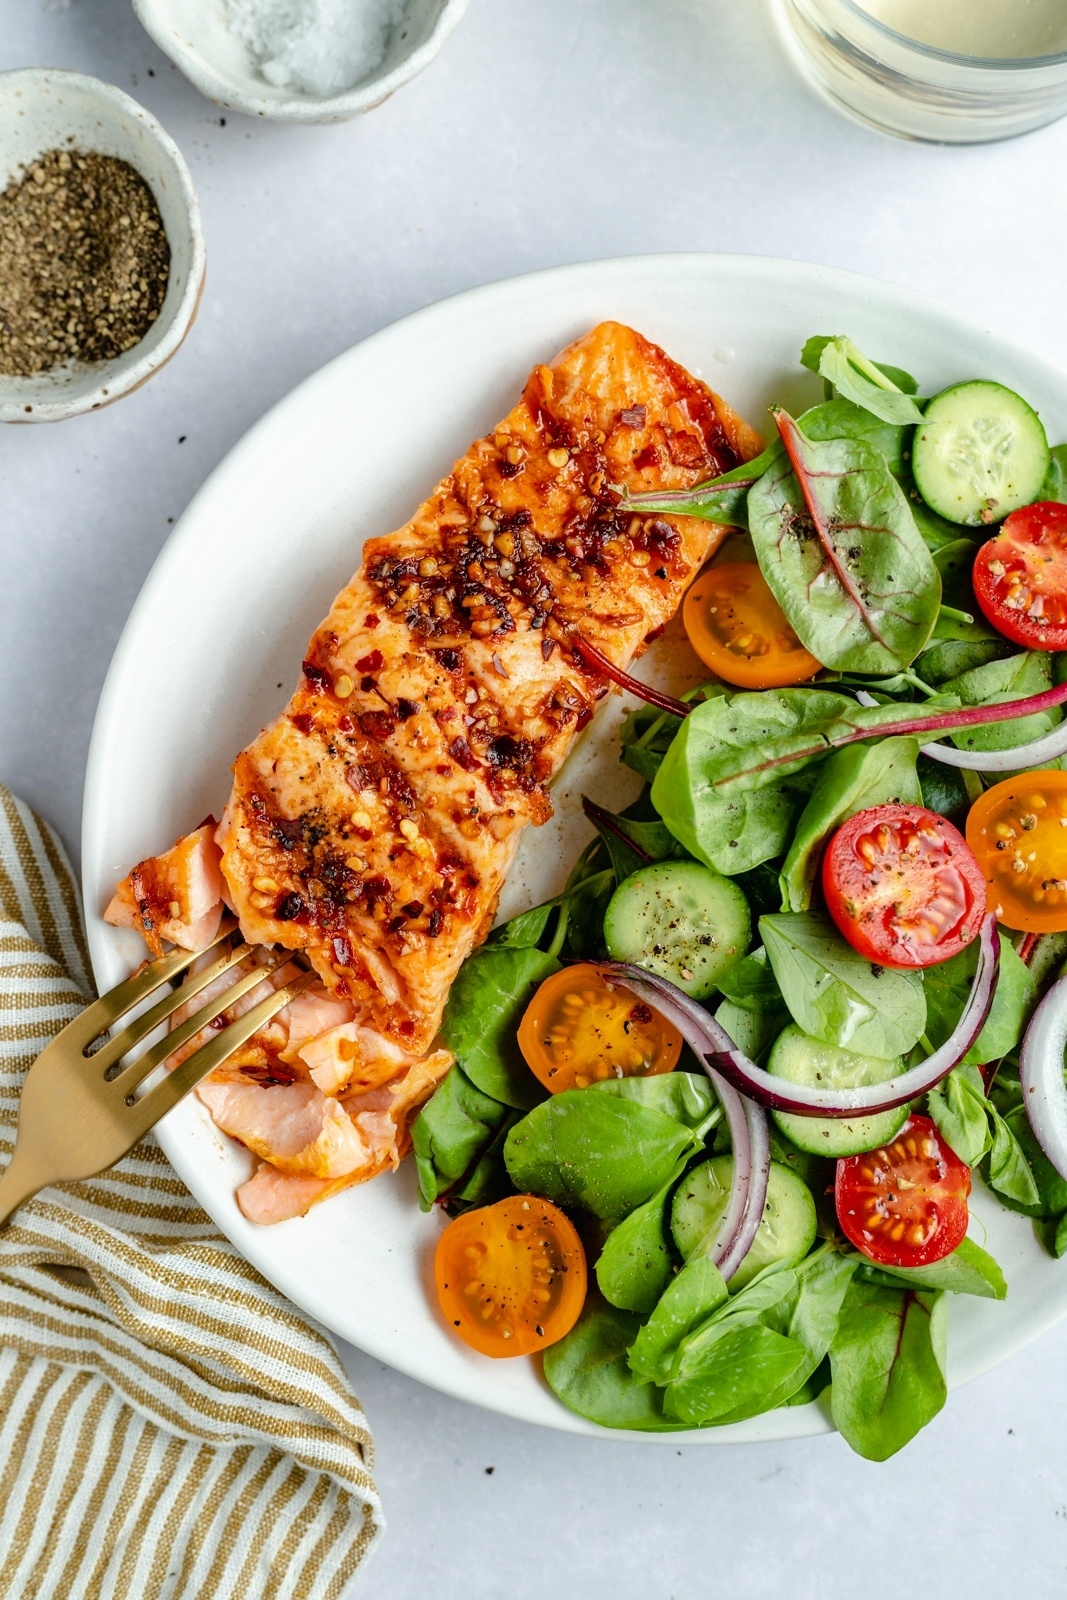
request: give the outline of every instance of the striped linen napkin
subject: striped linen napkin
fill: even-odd
[[[43,1191],[0,1230],[0,1597],[14,1600],[334,1600],[383,1530],[368,1425],[330,1340],[259,1276],[199,1209],[150,1137],[104,1177]],[[0,785],[0,1166],[11,1155],[22,1079],[33,1058],[93,993],[75,883],[58,838]]]

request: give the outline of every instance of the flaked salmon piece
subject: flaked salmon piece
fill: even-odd
[[[609,685],[572,648],[579,633],[618,666],[626,666],[663,627],[724,530],[692,518],[636,517],[621,510],[617,485],[633,490],[685,488],[758,452],[762,441],[725,403],[638,333],[608,321],[531,375],[519,404],[497,428],[474,444],[403,529],[364,546],[364,562],[310,642],[300,684],[284,712],[240,755],[218,837],[226,882],[247,939],[304,951],[330,992],[353,1003],[356,1019],[418,1058],[430,1048],[458,967],[490,928],[501,887],[525,826],[551,815],[548,785]]]
[[[349,1179],[329,1180],[283,1173],[268,1162],[262,1162],[253,1176],[237,1189],[237,1199],[241,1210],[248,1219],[258,1224],[267,1225],[303,1216],[316,1204],[347,1187]]]
[[[345,1177],[367,1164],[370,1152],[357,1126],[338,1100],[323,1095],[314,1085],[301,1083],[265,1088],[251,1081],[206,1081],[197,1091],[217,1126],[263,1158],[267,1158],[281,1171],[321,1178]]]
[[[276,989],[298,976],[302,969],[294,962],[286,962],[241,996],[209,1025],[198,1032],[168,1058],[168,1066],[173,1070],[211,1038],[215,1033],[246,1013]],[[252,1065],[266,1070],[282,1059],[289,1038],[285,1018],[291,1007],[287,1007],[228,1058],[218,1073],[225,1077],[237,1069]],[[178,1008],[171,1017],[169,1025],[172,1032],[198,1010],[230,989],[238,977],[250,972],[254,965],[263,965],[271,959],[271,952],[262,947],[254,947],[246,960],[221,974]],[[216,959],[216,951],[206,951],[189,968],[189,977],[196,975]],[[284,1082],[294,1075],[283,1070],[281,1077]]]
[[[305,1215],[313,1206],[353,1183],[365,1181],[390,1167],[394,1169],[410,1147],[410,1125],[415,1114],[449,1070],[454,1059],[448,1051],[438,1050],[416,1063],[392,1083],[360,1094],[346,1095],[342,1102],[368,1151],[367,1165],[344,1177],[334,1179],[316,1178],[281,1170],[273,1161],[263,1161],[252,1178],[237,1190],[237,1200],[242,1211],[251,1220],[264,1225]]]
[[[412,1058],[399,1051],[391,1042],[356,1022],[345,1022],[304,1043],[298,1054],[309,1069],[311,1078],[326,1094],[350,1087],[357,1091],[370,1090],[395,1077],[399,1066],[412,1063]]]
[[[162,954],[164,940],[190,950],[204,950],[217,935],[223,912],[223,882],[220,870],[221,852],[215,841],[216,823],[212,816],[163,854],[140,862],[118,886],[103,916],[111,925],[131,927],[143,935],[154,957]]]
[[[281,1052],[281,1060],[296,1066],[301,1062],[300,1051],[304,1045],[342,1024],[355,1020],[355,1009],[350,1001],[331,995],[322,985],[313,985],[289,1004],[276,1020],[286,1031],[286,1043]]]

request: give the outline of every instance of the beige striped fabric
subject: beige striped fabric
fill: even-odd
[[[110,1173],[89,1182],[45,1190],[0,1231],[0,1598],[15,1600],[334,1600],[383,1529],[368,1426],[329,1338],[266,1283],[218,1232],[178,1180],[155,1142],[148,1139]],[[48,1039],[79,1010],[92,989],[75,885],[61,846],[49,829],[0,785],[0,1165],[11,1155],[22,1076]]]

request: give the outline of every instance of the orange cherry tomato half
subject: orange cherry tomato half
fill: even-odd
[[[1067,931],[1067,772],[1049,769],[1002,781],[985,791],[972,806],[966,821],[967,840],[986,881],[989,907],[1008,928],[1035,933]]]
[[[863,956],[874,963],[899,968],[920,968],[940,963],[959,953],[977,934],[987,907],[984,875],[964,837],[943,817],[920,806],[889,803],[860,811],[836,830],[823,857],[822,882],[827,908],[845,939]]]
[[[567,1216],[550,1202],[531,1195],[517,1195],[484,1208],[472,1209],[453,1220],[440,1237],[435,1254],[435,1278],[440,1304],[449,1325],[465,1343],[485,1355],[498,1358],[530,1354],[556,1343],[574,1326],[587,1295],[586,1259],[579,1235]]]
[[[972,576],[975,598],[986,617],[1003,636],[1027,648],[1054,650],[1067,649],[1067,505],[1054,502],[1040,502],[1019,509],[1008,516],[999,532],[980,547],[973,566]]]
[[[678,1061],[683,1040],[675,1028],[626,990],[608,982],[593,965],[583,963],[563,968],[540,984],[522,1019],[517,1034],[520,1049],[533,1074],[552,1094],[614,1078],[657,1075],[672,1071]]]
[[[872,1261],[890,1266],[911,1267],[928,1265],[950,1254],[964,1238],[968,1224],[968,1198],[971,1186],[970,1170],[941,1138],[934,1122],[926,1116],[913,1115],[893,1141],[878,1150],[837,1160],[835,1202],[839,1224],[850,1242]]]
[[[685,596],[682,620],[696,655],[723,681],[748,689],[774,688],[801,683],[821,670],[821,663],[801,645],[756,563],[737,561],[702,571]]]

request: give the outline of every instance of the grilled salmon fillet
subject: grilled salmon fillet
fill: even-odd
[[[617,489],[684,488],[756,454],[762,441],[726,404],[639,333],[606,321],[530,377],[519,404],[492,433],[476,442],[401,530],[365,544],[364,562],[310,642],[300,683],[284,712],[239,756],[219,834],[223,874],[247,939],[304,951],[330,991],[353,1000],[358,1017],[415,1055],[429,1048],[460,964],[486,934],[523,829],[552,815],[548,786],[609,684],[573,653],[578,632],[616,665],[625,667],[669,619],[721,531],[696,519],[641,518],[620,512]]]
[[[310,641],[298,687],[284,711],[236,758],[233,789],[216,833],[203,826],[164,855],[139,864],[119,887],[107,917],[139,928],[155,949],[163,938],[201,949],[222,908],[206,904],[217,881],[249,944],[301,951],[322,980],[231,1057],[199,1092],[219,1126],[263,1159],[237,1196],[245,1214],[262,1223],[297,1215],[339,1189],[396,1164],[410,1145],[410,1122],[453,1061],[433,1044],[451,984],[465,958],[487,933],[522,830],[551,816],[549,785],[610,684],[576,648],[584,640],[616,667],[626,667],[671,618],[688,584],[726,530],[692,518],[636,516],[622,510],[620,490],[684,489],[757,454],[763,442],[720,398],[632,328],[606,321],[530,376],[518,405],[494,431],[474,444],[402,529],[365,544],[363,563]]]

